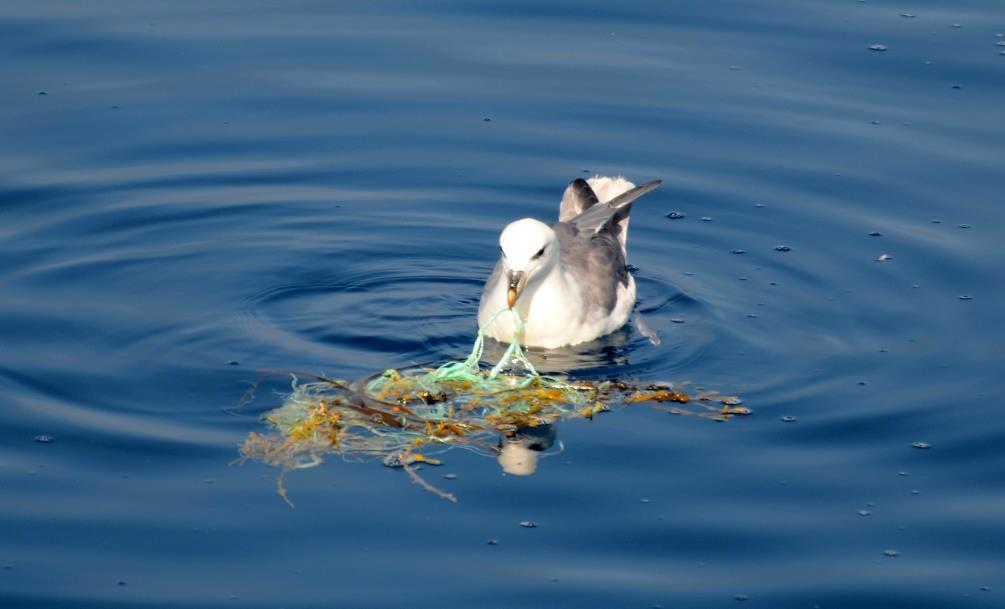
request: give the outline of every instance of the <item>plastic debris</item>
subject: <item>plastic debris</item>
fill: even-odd
[[[240,448],[241,460],[251,459],[282,468],[284,472],[317,466],[330,454],[348,461],[380,460],[387,468],[404,469],[417,485],[452,502],[457,498],[430,485],[416,471],[418,464],[441,465],[440,454],[457,447],[498,458],[505,472],[520,475],[533,473],[539,455],[554,445],[556,421],[575,418],[592,418],[601,413],[640,403],[676,414],[693,414],[721,421],[751,413],[734,397],[720,397],[709,391],[690,396],[671,383],[639,384],[608,380],[592,381],[540,374],[525,355],[518,339],[513,341],[497,364],[490,369],[481,364],[485,337],[480,329],[473,348],[466,360],[450,362],[437,368],[422,367],[391,369],[353,383],[319,376],[306,381],[296,376],[282,405],[263,416],[270,431],[263,433],[251,432]],[[510,311],[516,320],[517,337],[522,335],[522,321],[516,312],[505,308],[495,315]],[[277,491],[289,503],[281,474]]]

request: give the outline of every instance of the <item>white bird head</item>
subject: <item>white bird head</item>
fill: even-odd
[[[524,218],[508,225],[501,233],[500,240],[501,259],[508,283],[507,300],[508,306],[512,308],[529,283],[535,283],[535,278],[544,278],[559,260],[559,243],[555,233],[547,224],[531,218]]]

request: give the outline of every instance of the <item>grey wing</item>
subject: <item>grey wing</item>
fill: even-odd
[[[600,202],[591,187],[583,178],[579,178],[570,182],[564,193],[561,202],[559,216],[559,222],[565,222],[571,220],[593,206]]]
[[[617,237],[613,232],[606,230],[593,234],[582,232],[569,223],[559,223],[553,226],[559,239],[561,251],[561,261],[564,268],[572,275],[582,291],[588,310],[598,308],[605,314],[609,313],[616,307],[619,285],[628,286],[629,276],[623,250]]]
[[[659,187],[663,181],[656,180],[634,188],[605,203],[591,206],[575,217],[567,221],[572,224],[581,232],[598,232],[610,224],[614,226],[616,232],[623,220],[628,218],[633,202],[643,195]]]

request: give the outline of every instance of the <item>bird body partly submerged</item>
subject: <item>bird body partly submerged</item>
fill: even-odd
[[[627,230],[632,201],[659,186],[659,180],[638,187],[623,178],[594,177],[588,181],[574,180],[566,190],[560,207],[559,222],[550,225],[528,218],[511,223],[500,235],[501,257],[485,286],[480,303],[478,320],[486,335],[504,342],[513,341],[517,329],[512,315],[502,314],[486,326],[497,312],[508,307],[515,309],[524,321],[524,333],[520,338],[524,345],[554,348],[586,342],[617,330],[628,321],[636,300],[636,283],[627,269],[626,256]]]

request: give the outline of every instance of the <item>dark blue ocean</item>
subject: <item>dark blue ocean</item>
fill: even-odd
[[[1005,5],[1000,0],[617,2],[5,1],[0,14],[0,608],[254,608],[621,609],[688,608],[1005,608]],[[455,505],[421,489],[401,470],[331,458],[322,466],[285,475],[292,509],[276,494],[277,470],[257,462],[235,463],[240,445],[290,388],[289,370],[356,379],[388,368],[462,358],[471,348],[481,287],[496,260],[498,231],[521,216],[552,220],[567,182],[597,174],[665,182],[635,205],[628,246],[639,290],[638,314],[663,341],[655,346],[634,325],[608,338],[547,355],[557,369],[584,377],[686,383],[741,397],[753,414],[721,422],[638,406],[557,426],[562,452],[542,458],[535,476],[506,476],[493,458],[455,449],[422,475],[459,498]],[[252,403],[238,407],[250,383],[263,380]]]

